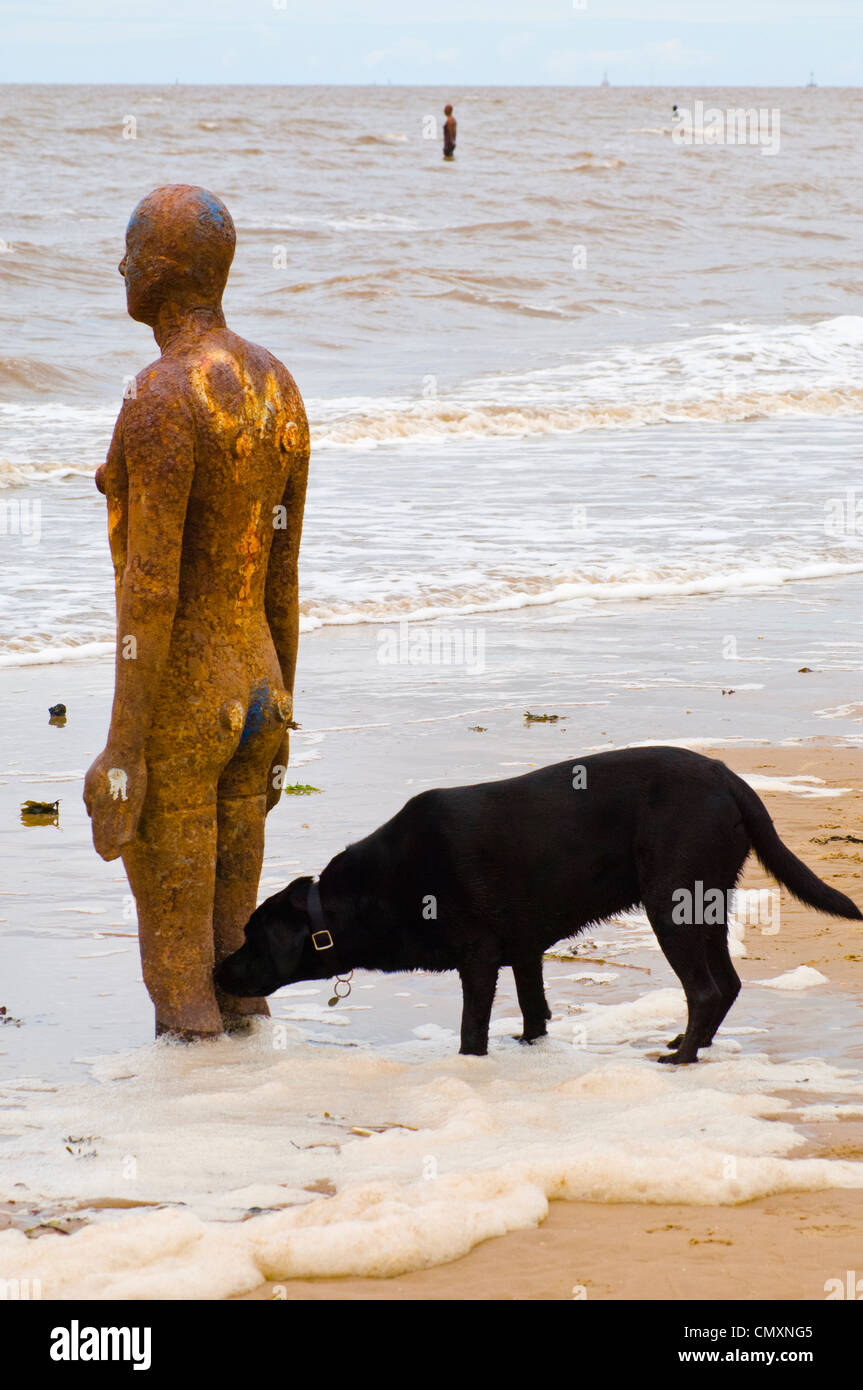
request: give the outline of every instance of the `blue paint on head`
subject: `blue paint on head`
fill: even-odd
[[[267,683],[264,682],[254,690],[251,696],[245,721],[240,740],[240,746],[244,745],[248,740],[262,731],[266,718],[269,692]]]
[[[127,242],[132,232],[136,232],[142,237],[149,231],[152,225],[152,217],[149,212],[144,210],[144,204],[146,200],[142,200],[133,210],[129,219],[126,230],[126,236]]]
[[[225,209],[219,200],[207,190],[201,189],[200,194],[200,200],[203,205],[204,210],[201,215],[201,220],[208,220],[213,222],[222,229],[225,225]]]

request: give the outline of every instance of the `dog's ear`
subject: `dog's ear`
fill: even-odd
[[[313,881],[312,876],[304,876],[294,880],[287,888],[287,900],[290,906],[296,910],[305,914],[307,910],[308,891]]]
[[[288,984],[295,978],[309,934],[308,926],[289,923],[271,922],[265,926],[266,947],[281,984]]]
[[[295,978],[310,931],[307,910],[307,897],[312,878],[307,876],[298,879],[268,899],[256,909],[246,926],[246,940],[258,950],[263,950],[269,958],[281,984],[289,983]]]

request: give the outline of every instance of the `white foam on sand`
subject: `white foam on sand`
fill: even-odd
[[[746,773],[741,776],[756,792],[784,792],[809,798],[841,796],[849,793],[851,789],[826,785],[823,779],[807,775],[781,776],[770,776]]]
[[[828,977],[810,966],[802,965],[777,977],[753,982],[765,987],[782,990],[797,991],[828,983]]]
[[[223,1039],[193,1048],[160,1044],[94,1063],[90,1084],[54,1087],[32,1082],[7,1085],[0,1096],[0,1195],[23,1202],[36,1197],[162,1203],[162,1209],[96,1214],[92,1224],[74,1234],[30,1240],[19,1230],[0,1231],[0,1278],[40,1278],[45,1298],[218,1298],[247,1291],[264,1281],[304,1276],[392,1275],[456,1259],[481,1240],[542,1221],[551,1197],[609,1202],[738,1203],[766,1193],[863,1185],[863,1163],[792,1157],[804,1138],[781,1117],[792,1107],[776,1091],[806,1092],[819,1102],[863,1103],[863,1078],[816,1059],[782,1063],[738,1053],[733,1040],[719,1038],[709,1059],[692,1068],[667,1069],[648,1059],[683,1022],[683,995],[667,988],[617,1006],[591,1001],[552,1023],[549,1038],[527,1049],[508,1037],[493,1036],[488,1058],[459,1057],[450,1031],[427,1025],[408,1043],[389,1047],[312,1045],[299,1026],[270,1022],[245,1039]],[[512,1031],[513,1019],[500,1019],[494,1034]]]

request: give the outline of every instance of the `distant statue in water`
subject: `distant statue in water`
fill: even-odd
[[[264,847],[264,817],[280,798],[286,767],[299,622],[297,567],[308,467],[309,433],[302,399],[288,370],[268,352],[227,329],[220,304],[235,248],[235,228],[224,204],[204,189],[181,185],[159,188],[136,206],[128,226],[121,267],[130,317],[151,326],[162,356],[139,374],[120,411],[106,462],[97,470],[96,485],[106,497],[117,606],[115,693],[107,746],[87,772],[84,795],[97,852],[108,861],[121,855],[137,905],[144,980],[156,1009],[156,1033],[196,1039],[248,1024],[248,1015],[268,1013],[265,999],[237,999],[214,989],[213,966],[242,945],[246,920],[255,908]]]
[[[447,104],[444,109],[446,119],[443,129],[443,155],[445,159],[453,159],[455,150],[456,142],[457,123],[453,113],[453,108],[451,104]]]

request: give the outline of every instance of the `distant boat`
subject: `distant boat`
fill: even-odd
[[[603,88],[607,88],[611,85],[608,80],[607,72],[605,72],[600,86]]]
[[[814,71],[810,71],[810,79],[807,85],[808,88],[814,88],[818,86],[814,79]]]

